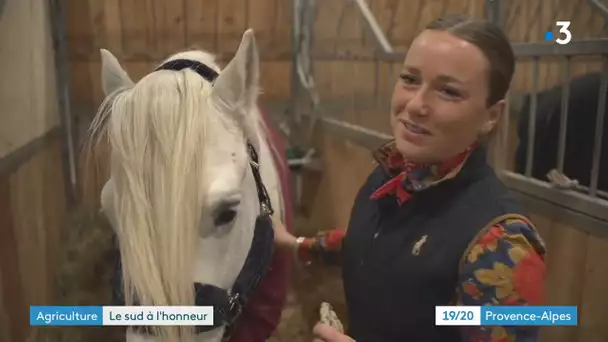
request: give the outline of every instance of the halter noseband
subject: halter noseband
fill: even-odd
[[[210,326],[196,326],[196,333],[209,331],[222,326],[226,326],[225,340],[229,338],[235,323],[239,317],[251,294],[265,275],[269,267],[274,250],[274,233],[270,216],[274,213],[267,190],[263,183],[260,173],[258,155],[253,145],[248,140],[247,145],[250,160],[249,162],[256,185],[260,207],[260,214],[257,218],[251,247],[246,258],[244,265],[231,289],[227,290],[211,284],[194,283],[195,299],[195,306],[214,306],[214,324]],[[195,72],[213,85],[219,73],[201,62],[185,59],[177,59],[165,63],[156,68],[155,71],[165,70],[178,71],[189,69]],[[120,257],[118,257],[114,283],[114,301],[120,305],[124,305],[124,297],[122,289],[121,265]],[[149,327],[132,326],[141,333],[150,333]],[[134,305],[139,305],[136,300]]]

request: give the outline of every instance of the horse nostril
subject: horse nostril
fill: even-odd
[[[236,215],[236,211],[232,209],[228,209],[220,212],[216,217],[214,223],[217,226],[219,226],[227,224],[233,221]]]

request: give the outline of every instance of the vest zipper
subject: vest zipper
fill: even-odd
[[[365,253],[364,257],[361,258],[360,263],[360,267],[364,266],[366,261],[373,250],[374,247],[377,239],[382,232],[382,225],[378,224],[376,232],[373,234],[371,243],[367,249],[366,253]]]

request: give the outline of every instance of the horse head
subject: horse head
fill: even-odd
[[[154,327],[152,332],[131,329],[126,333],[129,341],[220,341],[226,327],[238,313],[231,312],[255,282],[250,279],[241,280],[243,267],[249,267],[251,255],[267,260],[272,246],[272,231],[269,218],[272,208],[258,171],[257,156],[260,146],[260,131],[255,114],[259,88],[259,58],[253,31],[247,30],[234,57],[222,71],[212,55],[203,51],[187,51],[174,54],[137,82],[133,81],[110,51],[102,50],[102,83],[106,97],[91,126],[89,139],[105,136],[110,146],[110,178],[101,192],[102,210],[108,217],[116,234],[120,253],[121,302],[126,305],[167,306],[211,305],[216,307],[213,326],[196,330],[191,327]],[[252,277],[259,280],[263,267],[259,268]]]

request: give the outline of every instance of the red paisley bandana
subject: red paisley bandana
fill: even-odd
[[[464,151],[455,157],[442,163],[436,164],[428,164],[416,163],[405,158],[398,152],[393,141],[377,150],[374,154],[377,161],[391,174],[397,174],[373,193],[370,198],[377,199],[390,195],[395,195],[399,204],[399,206],[411,198],[411,189],[406,188],[405,184],[407,180],[415,184],[414,188],[424,186],[426,182],[434,183],[438,180],[442,179],[457,168],[462,165],[471,153],[479,145],[476,143],[470,146]]]

